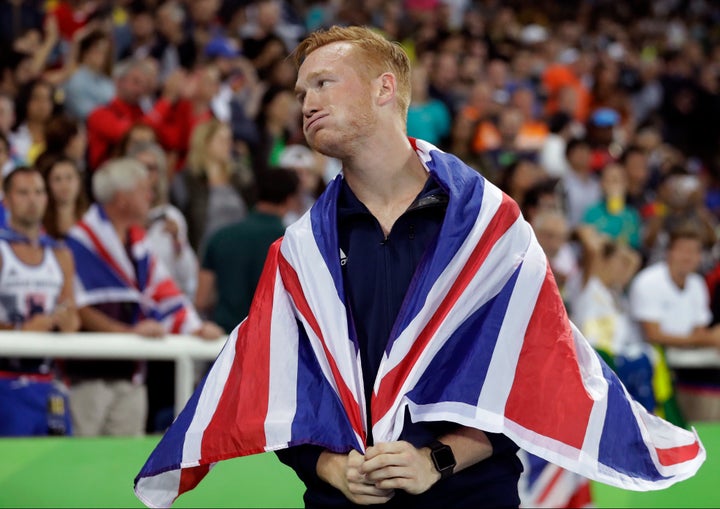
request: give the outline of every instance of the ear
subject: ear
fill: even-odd
[[[390,72],[385,72],[377,78],[379,84],[378,95],[378,104],[382,106],[390,102],[396,98],[397,86],[397,81],[395,75]]]

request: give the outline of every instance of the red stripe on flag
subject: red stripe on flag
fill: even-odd
[[[203,435],[201,457],[211,462],[229,458],[263,452],[266,444],[265,421],[268,411],[270,371],[270,342],[272,313],[268,311],[273,305],[280,243],[279,239],[270,248],[251,306],[248,317],[238,330],[235,348],[235,358],[213,416]]]
[[[700,449],[699,443],[696,441],[693,443],[688,445],[656,450],[659,462],[664,466],[670,466],[685,462],[696,458]]]
[[[585,479],[569,500],[565,507],[568,508],[576,508],[593,507],[593,503],[591,486],[589,481]]]
[[[502,201],[498,210],[489,223],[478,242],[448,293],[414,343],[405,358],[382,378],[377,394],[373,394],[371,406],[372,421],[373,425],[384,416],[391,407],[397,396],[400,389],[420,356],[435,333],[467,287],[495,244],[519,217],[519,207],[507,195],[503,194]]]
[[[210,464],[187,468],[182,468],[180,474],[180,480],[178,490],[178,496],[195,488],[200,481],[206,476],[210,468]]]
[[[174,334],[178,334],[182,331],[182,326],[188,314],[188,309],[184,307],[175,312],[173,318],[173,322],[170,328],[170,333]]]
[[[548,265],[545,277],[526,331],[518,361],[512,387],[506,403],[505,416],[523,427],[576,448],[582,447],[593,403],[584,387],[577,359],[572,332],[564,305]]]
[[[556,465],[548,463],[545,467],[545,469],[553,468],[554,472],[551,478],[537,498],[536,502],[538,506],[542,506],[550,495],[551,495],[556,485],[564,473],[564,470],[560,467]]]
[[[152,299],[156,302],[160,302],[164,300],[169,298],[174,297],[181,295],[181,293],[175,282],[170,278],[164,280],[155,286],[154,291],[152,295]]]
[[[366,435],[359,405],[344,380],[323,336],[316,318],[311,310],[303,291],[296,271],[284,257],[280,254],[279,266],[282,279],[285,286],[298,309],[305,318],[320,341],[338,389],[339,395],[352,427],[365,444]]]

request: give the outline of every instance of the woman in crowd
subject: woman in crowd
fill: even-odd
[[[244,218],[248,208],[243,192],[248,188],[249,178],[242,175],[233,158],[232,147],[232,134],[229,125],[216,119],[212,119],[197,126],[192,133],[186,167],[173,179],[171,193],[173,201],[184,214],[188,222],[188,234],[190,242],[196,252],[200,253],[207,239],[216,230],[220,227]]]
[[[43,225],[47,234],[58,239],[64,238],[72,226],[79,220],[89,207],[89,200],[83,186],[82,175],[75,160],[64,155],[47,152],[38,158],[36,165],[43,175],[48,193],[48,204],[43,221]]]
[[[55,87],[50,83],[42,79],[33,79],[21,88],[16,99],[16,121],[10,136],[10,142],[19,160],[25,164],[33,164],[38,155],[45,150],[45,126],[58,108],[55,98]]]

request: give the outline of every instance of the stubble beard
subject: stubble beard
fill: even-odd
[[[315,133],[312,139],[308,139],[308,144],[315,150],[328,157],[344,160],[351,158],[364,148],[364,142],[374,133],[377,120],[369,108],[359,107],[352,112],[344,126],[336,128],[332,127],[321,129]]]

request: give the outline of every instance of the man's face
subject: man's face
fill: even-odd
[[[4,133],[6,134],[10,132],[15,121],[15,111],[14,104],[9,98],[5,97],[0,97],[0,132]]]
[[[136,66],[128,71],[127,73],[118,80],[118,94],[122,100],[130,104],[137,104],[142,96],[146,93],[148,86],[145,74],[139,66]]]
[[[152,185],[149,177],[140,178],[135,187],[127,191],[122,191],[123,195],[124,205],[123,211],[126,216],[127,220],[134,224],[143,225],[148,215],[151,206],[152,196]]]
[[[699,239],[691,238],[679,238],[674,241],[667,254],[667,262],[670,269],[671,273],[680,275],[683,278],[697,270],[700,264],[702,255],[702,245]]]
[[[549,259],[553,259],[558,253],[567,240],[568,236],[568,232],[567,225],[560,220],[551,219],[535,229],[535,233],[539,243]]]
[[[355,69],[363,64],[356,55],[351,45],[347,43],[333,43],[317,49],[308,56],[299,69],[296,85],[296,95],[302,106],[303,122],[303,131],[310,146],[319,152],[331,157],[344,158],[352,154],[363,138],[373,132],[377,121],[376,106],[372,99],[372,87]]]
[[[25,173],[15,175],[12,180],[11,186],[4,198],[6,208],[10,211],[11,223],[23,229],[36,227],[40,225],[46,209],[47,203],[47,195],[45,185],[42,176],[38,173]]]

